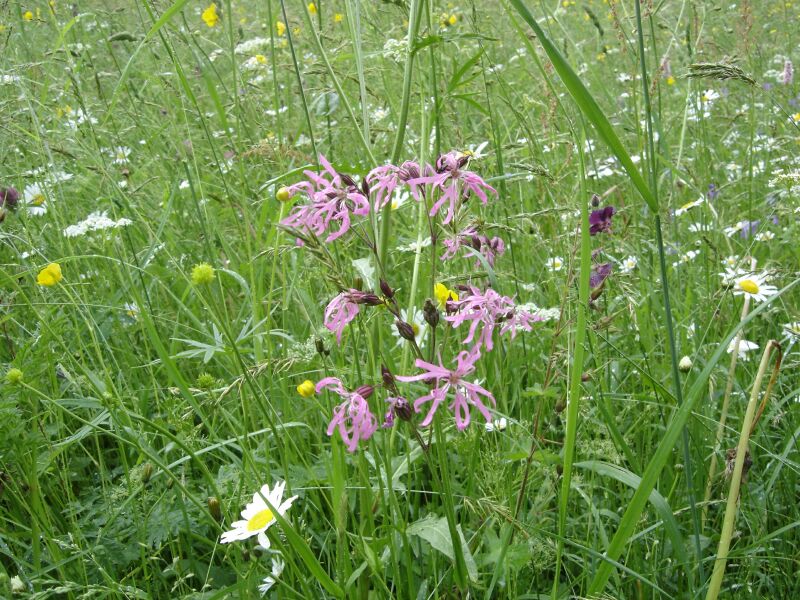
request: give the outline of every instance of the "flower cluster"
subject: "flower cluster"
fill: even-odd
[[[339,284],[341,291],[325,306],[323,323],[341,345],[344,331],[362,312],[364,306],[381,307],[380,313],[391,315],[398,344],[408,341],[420,373],[394,377],[384,366],[381,385],[364,384],[354,388],[346,387],[338,377],[326,377],[315,385],[308,379],[297,386],[297,394],[307,399],[326,390],[341,399],[334,409],[326,431],[329,437],[337,433],[350,453],[379,430],[378,412],[370,404],[377,388],[385,391],[385,414],[382,426],[389,429],[399,420],[411,421],[414,413],[426,412],[420,426],[430,425],[439,406],[444,402],[453,413],[458,430],[468,427],[474,407],[487,423],[493,423],[492,409],[496,404],[493,394],[471,378],[483,353],[493,351],[495,332],[514,338],[519,331],[531,331],[533,323],[543,318],[517,306],[512,298],[471,283],[450,288],[438,282],[422,311],[412,305],[401,309],[393,288],[382,278],[377,293]],[[497,191],[467,167],[475,153],[454,151],[441,155],[432,166],[409,161],[399,165],[387,164],[374,168],[360,180],[340,172],[323,156],[319,156],[320,171],[306,170],[304,180],[279,189],[275,198],[284,203],[299,195],[301,199],[280,223],[298,237],[299,243],[318,250],[321,243],[332,243],[352,230],[371,250],[384,277],[385,265],[378,253],[374,233],[376,220],[382,218],[385,209],[394,209],[398,198],[410,198],[421,204],[431,220],[431,244],[436,244],[435,228],[447,231],[441,260],[446,261],[462,254],[476,259],[475,267],[493,266],[506,249],[504,239],[483,234],[475,224],[459,227],[459,222],[473,198],[484,206]],[[441,358],[443,347],[430,348],[430,357],[439,354],[438,365],[424,359],[421,351],[428,327],[435,347],[436,329],[442,320],[454,328],[467,330],[461,342],[468,347],[456,351],[453,368],[446,368]],[[414,400],[408,400],[398,389],[398,383],[426,382],[432,388]],[[598,231],[608,231],[614,209],[609,207],[598,222]],[[362,269],[365,259],[358,259],[359,268],[365,279],[373,279],[375,268]]]

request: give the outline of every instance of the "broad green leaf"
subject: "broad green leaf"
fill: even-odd
[[[425,540],[434,548],[446,556],[451,560],[455,560],[453,545],[446,517],[440,517],[430,514],[425,517],[409,525],[405,532],[409,535],[415,535]],[[478,576],[476,563],[469,549],[459,524],[457,528],[469,577],[473,581],[477,581]]]

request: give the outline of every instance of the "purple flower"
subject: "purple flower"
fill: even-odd
[[[764,82],[762,85],[762,87],[765,91],[769,91],[771,90],[773,86],[772,83],[768,82]]]
[[[474,286],[468,286],[469,295],[462,295],[458,301],[451,301],[447,302],[448,314],[444,319],[453,324],[454,328],[469,320],[470,324],[468,335],[463,341],[464,345],[475,341],[473,352],[479,353],[481,345],[491,352],[493,348],[493,335],[495,328],[499,326],[501,335],[510,331],[512,340],[516,335],[518,329],[531,331],[531,323],[541,319],[516,307],[514,301],[509,296],[502,296],[489,287],[484,293]]]
[[[341,345],[341,338],[344,328],[356,317],[359,312],[361,303],[373,306],[383,303],[375,294],[363,292],[353,289],[341,293],[331,300],[325,309],[324,318],[324,323],[325,327],[336,334],[337,342]]]
[[[383,428],[389,428],[393,427],[396,417],[400,417],[403,420],[409,420],[411,417],[411,408],[408,401],[403,397],[397,396],[399,397],[388,397],[386,400],[389,406],[385,415],[383,424],[382,425]]]
[[[760,218],[756,220],[748,221],[744,221],[741,223],[740,236],[743,239],[747,239],[757,230],[761,223]]]
[[[465,200],[471,195],[477,196],[483,204],[487,204],[487,191],[497,195],[496,190],[490,186],[478,175],[462,168],[468,163],[469,157],[453,151],[438,157],[433,174],[417,177],[409,180],[408,183],[414,190],[414,186],[430,184],[439,189],[441,195],[430,210],[430,216],[436,215],[446,203],[448,205],[447,212],[442,224],[447,224],[454,218],[460,199]]]
[[[409,382],[434,380],[435,386],[431,392],[416,399],[413,404],[415,412],[420,412],[422,406],[426,403],[431,402],[428,412],[420,426],[429,426],[438,407],[447,397],[450,390],[454,391],[455,397],[449,407],[454,413],[457,428],[463,431],[470,423],[470,407],[475,406],[487,422],[491,422],[491,414],[481,398],[489,400],[493,406],[497,404],[492,394],[478,384],[464,381],[465,377],[474,371],[476,362],[481,354],[474,349],[472,352],[462,351],[456,358],[457,365],[455,370],[446,369],[441,365],[435,365],[417,358],[415,365],[426,372],[412,376],[397,376],[398,381]]]
[[[708,187],[707,197],[709,201],[715,200],[718,196],[719,194],[719,190],[715,184],[714,183],[710,183]]]
[[[612,272],[612,267],[611,263],[602,263],[594,266],[591,274],[590,275],[590,288],[595,289],[599,287]]]
[[[6,208],[13,209],[17,206],[19,199],[19,194],[17,190],[12,187],[7,188],[0,188],[0,208]]]
[[[791,85],[793,81],[793,64],[788,58],[785,62],[781,81],[783,85]]]
[[[367,197],[358,187],[350,176],[336,172],[324,156],[320,155],[318,160],[323,167],[322,173],[315,173],[306,169],[304,173],[308,180],[286,187],[290,198],[300,191],[308,197],[311,203],[295,206],[289,216],[281,221],[282,226],[306,230],[320,236],[329,229],[332,222],[339,223],[339,229],[326,237],[325,241],[330,242],[345,234],[350,229],[352,216],[364,216],[370,213],[370,205]]]
[[[489,238],[483,234],[479,234],[475,226],[468,226],[454,237],[444,240],[443,243],[446,249],[445,253],[441,256],[441,260],[448,260],[456,256],[458,250],[462,247],[469,247],[479,252],[483,255],[490,266],[494,267],[496,258],[505,252],[505,245],[503,240],[499,237]],[[475,268],[481,268],[481,261],[476,259]]]
[[[612,218],[616,211],[615,211],[614,207],[610,205],[600,209],[591,212],[589,219],[590,227],[590,234],[595,235],[598,233],[611,230]]]
[[[364,389],[360,388],[353,392],[346,390],[339,379],[334,377],[327,377],[318,382],[316,386],[316,392],[319,393],[326,388],[330,387],[332,391],[345,400],[334,409],[333,416],[327,428],[327,435],[331,436],[337,429],[349,452],[354,452],[360,440],[368,440],[378,428],[376,416],[370,411],[369,405],[365,397],[365,390],[368,390],[367,396],[372,392],[372,388],[368,386]]]

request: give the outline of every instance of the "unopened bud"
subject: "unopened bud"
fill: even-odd
[[[287,187],[282,187],[277,190],[275,198],[280,202],[286,202],[292,197]]]
[[[392,390],[396,389],[396,385],[394,376],[385,365],[381,365],[381,375],[384,386],[388,389]]]
[[[153,467],[152,463],[148,462],[143,465],[141,475],[141,482],[144,484],[148,482],[152,475],[153,471]]]
[[[415,333],[413,327],[409,323],[400,320],[396,320],[395,325],[398,332],[401,337],[412,342],[415,338]]]
[[[679,369],[683,372],[687,372],[692,369],[693,363],[689,356],[685,356],[680,359],[679,365]]]
[[[405,421],[410,421],[412,417],[413,412],[410,403],[403,397],[399,397],[394,400],[393,405],[395,414],[401,419]]]
[[[363,280],[360,276],[356,276],[354,279],[353,284],[353,288],[357,290],[361,291],[363,287]]]
[[[380,279],[380,287],[381,291],[386,297],[390,299],[394,297],[394,291],[384,279]]]
[[[207,501],[207,505],[210,513],[214,520],[218,522],[222,522],[222,518],[219,499],[215,497],[209,497]]]
[[[423,309],[423,315],[426,322],[429,325],[433,328],[436,328],[439,322],[440,315],[438,310],[434,304],[431,299],[426,299]]]
[[[362,397],[362,398],[367,399],[374,393],[374,386],[370,385],[362,385],[356,389],[356,393]]]
[[[601,197],[597,194],[593,194],[591,200],[591,206],[595,208],[599,206],[601,201]]]
[[[373,293],[368,293],[363,295],[363,297],[357,302],[360,304],[365,304],[371,306],[377,306],[383,304],[384,302],[380,297]]]
[[[315,341],[315,348],[318,354],[322,355],[326,354],[326,351],[323,340],[320,338],[316,338]]]

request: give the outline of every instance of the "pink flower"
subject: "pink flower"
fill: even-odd
[[[344,328],[356,317],[360,310],[360,305],[365,304],[373,306],[381,304],[382,300],[374,294],[362,292],[353,288],[339,294],[330,301],[325,310],[324,317],[324,323],[325,327],[336,334],[337,342],[341,345],[341,338]]]
[[[389,164],[377,167],[370,171],[365,179],[368,185],[369,194],[374,195],[373,205],[375,212],[379,211],[391,202],[392,195],[399,186],[406,184],[412,179],[420,176],[420,166],[416,163],[407,160],[401,167]],[[419,199],[416,186],[410,186],[415,199]]]
[[[470,423],[470,406],[476,407],[488,423],[492,421],[491,414],[481,398],[486,398],[495,406],[496,402],[492,394],[478,384],[464,381],[463,378],[475,370],[474,364],[481,355],[476,349],[470,352],[463,351],[456,357],[457,365],[455,370],[446,369],[441,365],[436,365],[417,359],[415,364],[418,368],[426,370],[422,374],[411,376],[401,376],[395,377],[400,381],[407,382],[435,380],[436,387],[428,394],[416,399],[413,404],[415,412],[420,412],[421,406],[428,402],[432,402],[427,414],[420,426],[429,426],[438,407],[447,397],[449,391],[453,388],[455,396],[449,407],[454,413],[457,428],[463,431]]]
[[[360,440],[368,440],[379,427],[375,415],[371,412],[366,398],[372,393],[373,389],[369,386],[364,386],[353,392],[346,390],[339,379],[334,377],[328,377],[319,381],[316,386],[316,392],[319,393],[326,388],[330,387],[332,391],[345,400],[334,409],[333,416],[327,428],[327,435],[333,435],[334,430],[338,429],[340,435],[349,452],[354,452]]]
[[[490,239],[483,234],[479,234],[475,226],[468,226],[454,237],[444,240],[443,243],[446,249],[445,253],[441,256],[441,260],[448,260],[455,257],[461,247],[468,247],[480,252],[483,255],[490,266],[494,267],[496,258],[505,252],[505,246],[504,242],[501,238],[497,237]],[[475,267],[479,269],[482,265],[481,261],[476,259]]]
[[[462,168],[468,163],[469,157],[453,151],[449,153],[441,155],[437,161],[434,173],[409,180],[409,184],[414,188],[419,185],[431,184],[440,191],[439,199],[435,202],[430,211],[430,216],[435,216],[446,203],[448,207],[443,224],[448,224],[454,217],[459,204],[459,199],[465,200],[471,195],[477,196],[483,204],[487,204],[487,190],[497,195],[496,190],[490,186],[478,175]]]
[[[530,331],[532,323],[541,319],[525,311],[517,308],[511,297],[502,296],[489,287],[484,293],[474,286],[468,286],[469,295],[462,294],[459,301],[448,301],[448,314],[444,318],[456,327],[467,321],[471,321],[468,335],[462,342],[466,344],[474,341],[476,352],[483,345],[488,351],[493,349],[493,335],[495,328],[499,326],[501,335],[510,331],[512,340],[519,329]]]
[[[367,197],[358,187],[350,176],[336,172],[324,156],[320,155],[318,159],[324,170],[319,174],[308,170],[304,172],[308,180],[286,187],[290,198],[299,192],[305,193],[311,203],[295,206],[290,214],[280,222],[283,226],[298,229],[304,229],[318,236],[329,230],[332,222],[339,223],[339,228],[327,236],[325,241],[330,242],[345,234],[351,226],[352,216],[364,216],[369,214],[370,206]]]

